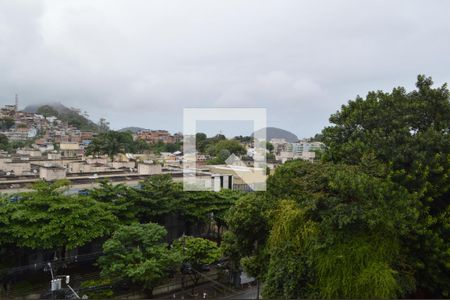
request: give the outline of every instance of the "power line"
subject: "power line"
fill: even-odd
[[[53,263],[72,263],[89,261],[102,255],[103,254],[102,250],[97,252],[93,252],[86,254],[77,255],[69,256],[51,261]],[[0,269],[0,274],[8,274],[10,275],[16,273],[33,270],[39,270],[44,269],[48,266],[48,262],[40,262],[38,263],[32,264],[15,267],[10,268],[6,268]]]

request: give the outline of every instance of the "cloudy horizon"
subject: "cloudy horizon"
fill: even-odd
[[[268,1],[262,0],[192,1],[96,1],[16,1],[0,0],[0,104],[13,103],[15,93],[19,94],[21,107],[31,104],[57,102],[86,111],[94,121],[104,116],[114,129],[132,126],[182,131],[182,108],[201,107],[267,107],[268,125],[288,130],[301,137],[312,136],[327,125],[329,116],[349,100],[373,90],[390,90],[396,86],[404,86],[409,90],[413,89],[417,74],[432,76],[436,86],[448,82],[450,20],[447,16],[450,6],[448,1],[398,1]],[[237,134],[249,134],[233,127]]]

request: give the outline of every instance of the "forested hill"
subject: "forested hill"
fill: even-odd
[[[33,105],[27,106],[24,110],[25,112],[29,112],[41,114],[45,116],[45,117],[54,116],[70,125],[74,126],[81,130],[90,131],[98,131],[98,127],[96,123],[95,123],[89,119],[86,113],[82,113],[80,110],[73,108],[69,108],[60,103],[52,103],[54,104],[37,105]]]

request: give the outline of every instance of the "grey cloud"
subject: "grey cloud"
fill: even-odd
[[[115,128],[132,125],[153,128],[166,128],[173,131],[181,129],[181,116],[183,107],[248,107],[261,106],[267,108],[270,125],[285,128],[301,136],[310,136],[327,124],[327,117],[349,99],[373,89],[390,89],[394,86],[405,85],[412,89],[417,73],[432,75],[437,83],[448,82],[450,21],[447,16],[450,6],[448,1],[331,1],[245,0],[209,1],[205,0],[143,1],[109,1],[105,0],[63,1],[58,0],[14,1],[2,0],[0,6],[0,102],[7,103],[18,92],[23,105],[40,102],[57,101],[89,111],[93,118],[107,117]]]

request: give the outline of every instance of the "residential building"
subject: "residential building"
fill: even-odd
[[[137,133],[137,138],[140,139],[144,140],[151,144],[155,144],[161,142],[165,144],[169,144],[179,142],[182,140],[182,134],[180,133],[176,133],[175,135],[171,135],[168,131],[164,130],[142,130]]]

